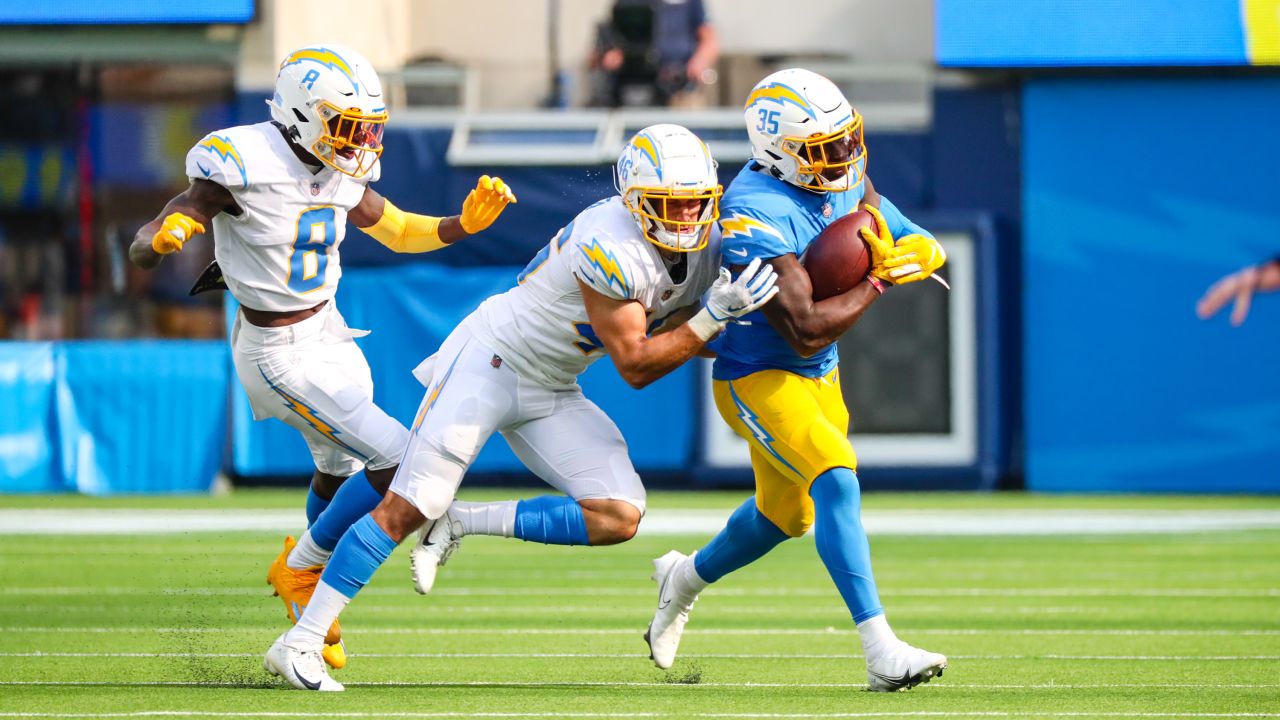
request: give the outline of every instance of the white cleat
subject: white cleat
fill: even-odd
[[[947,658],[941,654],[929,652],[900,641],[893,649],[877,654],[875,658],[867,658],[868,690],[879,692],[892,692],[910,689],[921,683],[927,683],[935,676],[940,677],[947,666]]]
[[[688,614],[699,595],[681,591],[678,572],[682,563],[691,562],[692,558],[674,550],[653,561],[655,570],[650,578],[658,582],[658,607],[644,637],[650,648],[650,657],[660,669],[669,669],[674,662],[683,630],[688,620]]]
[[[320,649],[304,650],[285,644],[285,633],[281,635],[268,650],[263,661],[263,668],[272,675],[279,676],[296,689],[318,691],[344,691],[344,686],[328,675]]]
[[[443,566],[459,547],[461,538],[461,526],[447,513],[439,519],[429,521],[418,531],[419,539],[417,544],[412,550],[410,556],[412,576],[415,588],[419,594],[426,594],[430,592],[435,582],[439,567]]]

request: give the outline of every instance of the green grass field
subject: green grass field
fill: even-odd
[[[0,717],[583,717],[1280,717],[1280,529],[1045,536],[872,535],[876,574],[889,619],[903,639],[950,656],[946,676],[904,694],[867,694],[857,637],[809,537],[784,544],[765,559],[710,588],[695,608],[675,669],[665,673],[652,667],[641,636],[656,601],[649,560],[669,549],[694,550],[708,535],[645,536],[614,548],[553,548],[489,538],[467,538],[428,598],[413,593],[403,547],[343,616],[351,664],[335,674],[348,692],[328,694],[292,692],[260,669],[261,654],[285,625],[282,608],[263,581],[284,533],[256,532],[123,535],[6,535],[0,526]],[[1131,498],[946,495],[869,495],[864,504],[869,518],[882,511],[950,512],[958,517],[981,510],[1014,517],[1049,510],[1191,514],[1280,510],[1280,498]],[[241,492],[222,498],[0,498],[0,511],[67,510],[72,519],[113,508],[208,509],[233,515],[244,510],[301,508],[301,493]],[[729,511],[744,495],[737,494],[654,494],[652,507]]]

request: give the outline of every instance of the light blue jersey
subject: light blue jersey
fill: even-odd
[[[865,184],[843,193],[815,193],[774,178],[753,162],[749,162],[731,183],[721,203],[722,261],[727,266],[745,265],[755,258],[766,260],[788,254],[800,257],[823,230],[837,219],[855,210],[864,193]],[[724,336],[715,343],[717,358],[713,367],[713,379],[732,380],[766,369],[781,369],[807,377],[823,377],[839,363],[835,343],[808,358],[800,356],[770,324],[760,310],[741,318],[746,322],[730,324]],[[886,198],[881,196],[879,207],[895,239],[914,233],[930,234],[912,223]]]

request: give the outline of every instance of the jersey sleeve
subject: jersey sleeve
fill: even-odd
[[[226,133],[211,133],[201,140],[188,152],[185,164],[188,178],[209,180],[229,189],[243,189],[248,187],[249,181],[244,159],[232,136]]]
[[[888,198],[880,195],[879,209],[886,222],[895,241],[908,235],[918,234],[933,238],[931,233],[908,219]]]
[[[606,234],[585,233],[580,237],[572,237],[567,249],[571,254],[568,260],[574,276],[603,295],[619,300],[631,300],[639,298],[641,279],[629,256],[615,247]]]
[[[798,254],[798,243],[789,221],[763,209],[735,206],[725,210],[720,219],[721,237],[721,253],[725,265],[744,265],[757,258],[765,260],[791,253]]]

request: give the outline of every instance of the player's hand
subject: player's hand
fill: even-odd
[[[1228,303],[1234,301],[1229,321],[1234,328],[1243,324],[1249,312],[1254,293],[1260,290],[1270,290],[1280,287],[1280,263],[1272,262],[1247,267],[1221,278],[1210,287],[1199,301],[1196,308],[1197,314],[1201,319],[1207,319],[1213,316]]]
[[[488,228],[503,211],[508,204],[518,202],[512,190],[499,178],[485,175],[479,178],[477,185],[468,195],[464,201],[460,217],[460,223],[464,231],[470,234],[476,234]]]
[[[946,262],[946,252],[935,239],[921,234],[912,234],[899,239],[890,255],[883,264],[892,282],[899,284],[914,282],[927,278]]]
[[[161,255],[166,255],[176,252],[181,251],[186,241],[196,234],[201,234],[205,232],[205,227],[194,219],[180,212],[174,212],[164,218],[160,230],[152,237],[152,247],[155,252]]]
[[[761,258],[755,258],[734,280],[728,268],[720,267],[720,274],[709,291],[705,308],[712,318],[721,323],[726,323],[755,311],[771,300],[780,290],[776,287],[777,275],[772,265],[762,263]]]
[[[880,280],[892,283],[894,282],[885,263],[893,254],[895,245],[893,237],[883,216],[874,206],[864,204],[863,208],[873,217],[876,227],[875,233],[868,228],[862,228],[859,233],[871,252],[871,269],[869,274]]]

